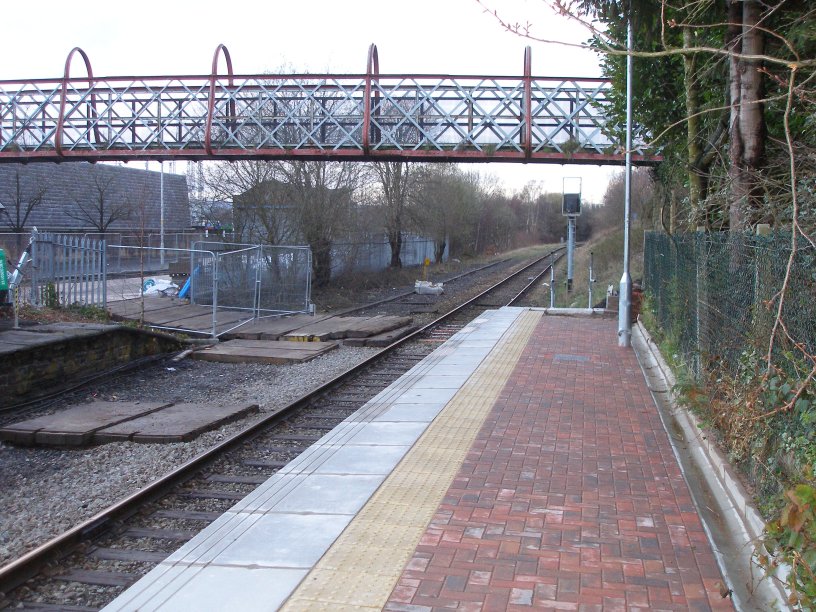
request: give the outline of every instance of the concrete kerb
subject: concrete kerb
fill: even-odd
[[[763,534],[765,523],[728,461],[717,446],[710,440],[694,414],[678,405],[675,387],[676,379],[647,331],[639,321],[633,326],[632,344],[676,455],[690,488],[728,586],[732,591],[732,599],[736,608],[742,610],[789,609],[788,594],[778,581],[766,579],[762,570],[752,559],[754,548]]]

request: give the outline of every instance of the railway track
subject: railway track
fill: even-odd
[[[0,427],[35,416],[45,408],[59,403],[68,395],[100,381],[111,380],[119,376],[125,376],[136,370],[168,360],[166,355],[152,355],[123,364],[111,369],[98,372],[46,394],[42,394],[14,405],[0,407]],[[376,309],[381,314],[416,315],[417,311],[413,309],[411,301],[419,297],[412,291],[408,291],[355,307],[346,308],[334,314],[343,316],[369,313]],[[462,280],[471,281],[476,277],[493,273],[498,269],[512,265],[512,259],[502,259],[441,279],[446,285],[451,286]]]
[[[12,563],[0,569],[0,606],[29,610],[56,610],[88,611],[100,609],[149,570],[298,455],[411,368],[485,309],[506,305],[524,305],[525,296],[538,284],[564,250],[559,249],[514,272],[411,334],[282,409],[233,436],[114,505]]]

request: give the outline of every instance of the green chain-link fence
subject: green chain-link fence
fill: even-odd
[[[770,371],[765,361],[791,254],[791,235],[756,236],[702,233],[670,236],[662,233],[647,233],[644,250],[644,283],[660,341],[685,365],[683,375],[696,385],[684,398],[700,410],[705,421],[716,426],[721,445],[748,480],[765,512],[773,513],[782,498],[781,492],[791,484],[816,478],[816,401],[808,378],[816,351],[816,250],[807,240],[797,244],[796,254],[788,276],[783,309],[777,327]],[[796,402],[796,392],[806,389]]]
[[[700,233],[670,236],[662,233],[648,232],[644,249],[644,288],[651,297],[660,329],[674,344],[691,372],[699,379],[705,369],[714,368],[735,374],[741,357],[747,349],[755,349],[760,355],[767,351],[791,250],[791,235],[754,236],[728,233]],[[788,282],[782,318],[789,339],[781,328],[775,345],[776,365],[785,369],[784,351],[797,341],[808,355],[816,354],[816,250],[809,242],[799,244]]]

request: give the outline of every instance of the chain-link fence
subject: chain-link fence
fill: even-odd
[[[705,421],[716,429],[717,440],[751,486],[758,502],[768,515],[775,512],[787,486],[812,478],[812,465],[816,464],[816,424],[811,379],[812,357],[816,352],[816,250],[806,239],[798,242],[791,267],[791,235],[780,234],[764,237],[729,233],[674,235],[648,233],[644,251],[645,288],[656,317],[657,335],[685,368],[689,381],[681,378],[683,399],[698,410]],[[765,361],[774,336],[771,369]],[[778,317],[780,299],[784,308]]]
[[[756,349],[761,356],[767,350],[791,252],[791,235],[754,236],[732,233],[671,235],[649,231],[646,237],[644,252],[644,287],[653,301],[660,329],[677,349],[684,362],[698,379],[710,365],[734,374],[747,349]],[[788,281],[782,318],[787,333],[776,336],[776,355],[781,355],[796,342],[809,355],[816,353],[816,250],[809,242],[799,243]]]

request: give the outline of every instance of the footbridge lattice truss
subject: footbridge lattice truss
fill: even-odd
[[[377,47],[370,45],[366,74],[235,75],[227,48],[220,44],[214,54],[210,75],[159,77],[94,77],[88,56],[77,47],[67,57],[63,78],[0,82],[0,162],[85,160],[258,159],[362,160],[411,159],[419,161],[526,162],[621,164],[626,159],[623,147],[609,135],[617,132],[607,119],[609,81],[601,79],[533,77],[530,48],[525,49],[524,72],[521,77],[380,74]],[[660,160],[639,143],[632,152],[633,163],[649,164]],[[71,76],[72,61],[78,56],[85,62],[86,76]],[[227,67],[224,75],[218,69],[221,58]]]

